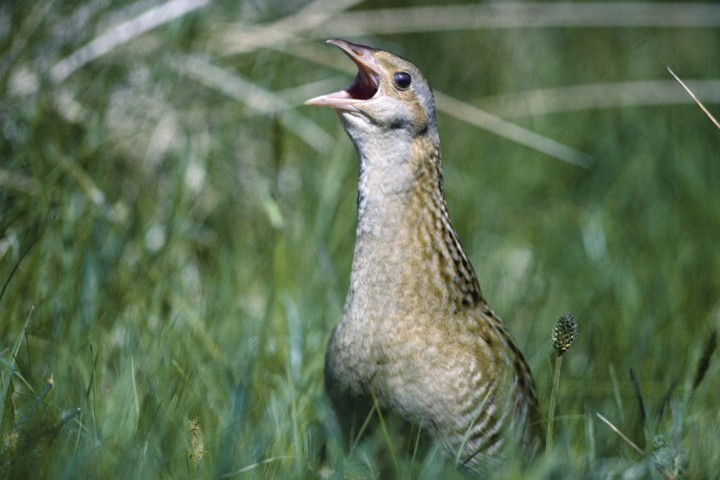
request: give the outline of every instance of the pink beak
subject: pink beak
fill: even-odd
[[[343,50],[358,67],[358,73],[353,83],[345,90],[313,98],[305,102],[306,105],[328,107],[342,111],[356,111],[355,104],[370,99],[377,93],[380,83],[380,68],[373,55],[376,49],[338,39],[331,39],[326,42],[332,44]]]

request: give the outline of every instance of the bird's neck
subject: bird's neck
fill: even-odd
[[[413,306],[403,305],[403,301],[411,303],[422,302],[423,296],[432,295],[438,298],[431,304],[454,310],[470,307],[482,301],[480,289],[474,272],[451,225],[443,193],[440,151],[437,135],[416,138],[402,146],[396,144],[391,150],[359,151],[361,159],[358,199],[358,222],[349,300],[358,295],[370,295],[377,299],[385,298],[401,309]]]

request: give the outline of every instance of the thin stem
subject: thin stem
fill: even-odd
[[[669,72],[688,94],[697,105],[707,117],[715,126],[716,128],[720,129],[720,124],[701,102],[698,99],[695,95],[690,89],[668,66],[667,69]]]
[[[599,418],[617,434],[631,447],[640,455],[645,455],[645,452],[631,440],[622,432],[606,418],[598,412],[596,412],[596,416]]]
[[[557,355],[556,357],[553,381],[550,400],[548,416],[548,424],[546,440],[546,451],[549,452],[552,450],[553,442],[553,435],[555,411],[557,394],[559,386],[561,366],[562,362],[562,355]]]

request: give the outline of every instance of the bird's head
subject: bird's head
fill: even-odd
[[[306,105],[331,107],[339,114],[346,130],[356,145],[366,143],[369,139],[389,138],[398,141],[405,139],[410,141],[414,138],[428,134],[436,136],[434,103],[431,89],[426,79],[417,67],[408,61],[385,51],[337,39],[327,41],[343,50],[358,67],[358,73],[353,83],[344,90],[307,100]]]

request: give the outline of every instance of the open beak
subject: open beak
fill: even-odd
[[[380,68],[373,55],[374,48],[353,43],[338,39],[331,39],[326,42],[332,44],[342,49],[358,67],[358,73],[352,84],[344,90],[329,94],[316,97],[305,102],[305,105],[329,107],[341,111],[356,111],[355,104],[371,98],[377,93],[380,82]]]

